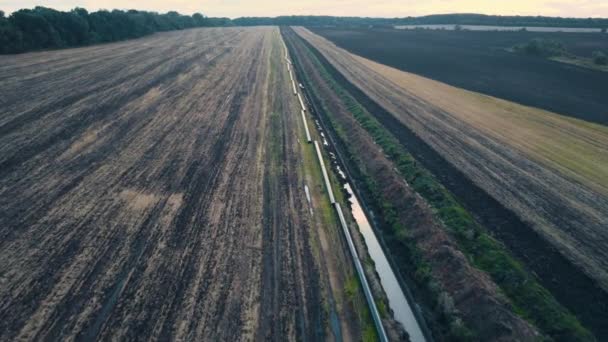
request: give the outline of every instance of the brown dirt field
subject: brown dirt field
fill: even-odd
[[[342,294],[342,284],[327,285],[328,267],[314,249],[322,221],[311,220],[303,186],[307,175],[300,157],[301,123],[296,99],[291,93],[283,61],[278,28],[201,29],[159,34],[142,39],[83,48],[0,57],[0,226],[0,340],[108,340],[112,339],[173,340],[331,339],[324,307],[330,296]],[[349,306],[336,311],[347,337],[360,331]],[[350,264],[330,268],[343,278],[353,273]],[[344,258],[345,250],[334,248],[332,258]]]
[[[608,281],[608,213],[608,128],[498,99],[466,91],[382,65],[351,54],[305,29],[297,28],[297,32],[319,50],[346,78],[383,107],[490,195],[527,222],[564,255],[608,290]]]

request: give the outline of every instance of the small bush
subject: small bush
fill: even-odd
[[[513,50],[529,55],[547,57],[561,56],[566,54],[566,50],[564,46],[561,42],[554,40],[536,38],[527,43],[515,46]]]
[[[593,61],[595,64],[600,65],[608,65],[608,56],[604,53],[600,51],[594,51],[592,55]]]

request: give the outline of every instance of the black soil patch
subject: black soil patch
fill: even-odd
[[[569,52],[589,59],[594,50],[608,51],[608,34],[577,33],[501,32],[420,30],[312,28],[311,30],[353,53],[396,68],[447,83],[451,85],[589,121],[608,125],[608,97],[605,92],[608,82],[608,73],[553,61],[544,58],[527,56],[505,51],[515,45],[526,43],[535,38],[551,39],[562,42]]]

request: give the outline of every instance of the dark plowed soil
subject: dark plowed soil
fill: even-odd
[[[421,75],[459,87],[594,122],[608,124],[608,98],[605,94],[608,73],[574,66],[541,58],[524,56],[504,51],[516,45],[525,43],[537,37],[562,41],[572,52],[589,58],[593,50],[608,50],[608,35],[580,33],[495,32],[471,31],[464,32],[433,30],[360,29],[310,28],[314,32],[321,35],[355,54],[407,71]]]

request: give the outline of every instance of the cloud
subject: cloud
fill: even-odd
[[[569,13],[576,13],[576,16],[583,17],[608,17],[608,1],[588,0],[573,0],[567,1],[549,1],[546,5],[546,12],[550,15],[569,16]]]

